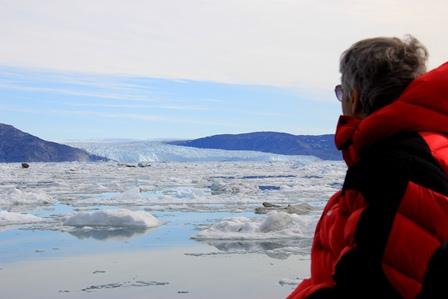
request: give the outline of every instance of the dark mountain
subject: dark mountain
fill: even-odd
[[[107,159],[87,153],[86,151],[65,145],[46,141],[17,129],[10,125],[0,124],[0,162],[52,162],[75,161],[105,161]]]
[[[256,132],[254,133],[238,134],[234,135],[230,134],[218,135],[192,140],[167,142],[170,144],[193,147],[200,148],[216,149],[235,150],[244,150],[257,151],[287,155],[312,155],[327,160],[342,160],[341,154],[336,148],[334,144],[334,134],[320,135],[294,135],[285,133],[271,132]]]

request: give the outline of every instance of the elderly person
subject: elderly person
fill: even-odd
[[[342,152],[348,168],[342,189],[330,198],[317,225],[311,253],[311,277],[305,280],[289,295],[288,299],[342,298],[420,298],[448,298],[448,223],[448,63],[426,73],[427,49],[411,35],[402,40],[395,38],[373,38],[357,42],[342,54],[340,62],[341,82],[335,89],[337,98],[341,101],[343,114],[338,121],[335,139],[336,145]]]

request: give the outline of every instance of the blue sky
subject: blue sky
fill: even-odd
[[[150,139],[157,138],[192,138],[223,133],[238,133],[256,131],[279,131],[297,134],[309,134],[332,133],[338,115],[339,103],[330,96],[301,93],[298,89],[255,85],[229,84],[201,81],[161,79],[133,76],[103,75],[30,69],[2,66],[0,70],[0,119],[5,123],[11,124],[23,130],[51,140],[120,138]]]
[[[338,61],[341,53],[356,41],[369,37],[414,35],[429,49],[429,69],[447,61],[448,36],[445,31],[448,6],[445,0],[386,0],[370,1],[348,0],[161,0],[88,0],[66,1],[42,0],[0,0],[0,121],[49,140],[121,138],[192,138],[223,133],[236,133],[267,130],[303,134],[332,133],[341,109],[333,95],[333,87],[339,82]]]

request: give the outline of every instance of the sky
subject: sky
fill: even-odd
[[[38,0],[0,0],[0,121],[48,140],[73,140],[121,138],[140,139],[188,139],[216,134],[261,131],[278,131],[296,134],[315,134],[332,133],[341,110],[333,94],[333,87],[339,83],[338,62],[340,54],[358,40],[369,37],[414,35],[428,48],[430,55],[428,67],[433,68],[447,61],[448,37],[445,30],[448,26],[448,5],[445,0],[392,0],[366,1],[344,0],[129,0]]]

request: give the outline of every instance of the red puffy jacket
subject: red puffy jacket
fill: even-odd
[[[349,298],[448,298],[448,205],[448,62],[438,68],[421,76],[412,82],[397,100],[361,120],[341,115],[336,132],[336,145],[343,153],[348,169],[342,189],[331,197],[324,210],[315,232],[311,255],[311,278],[303,280],[287,299]]]

